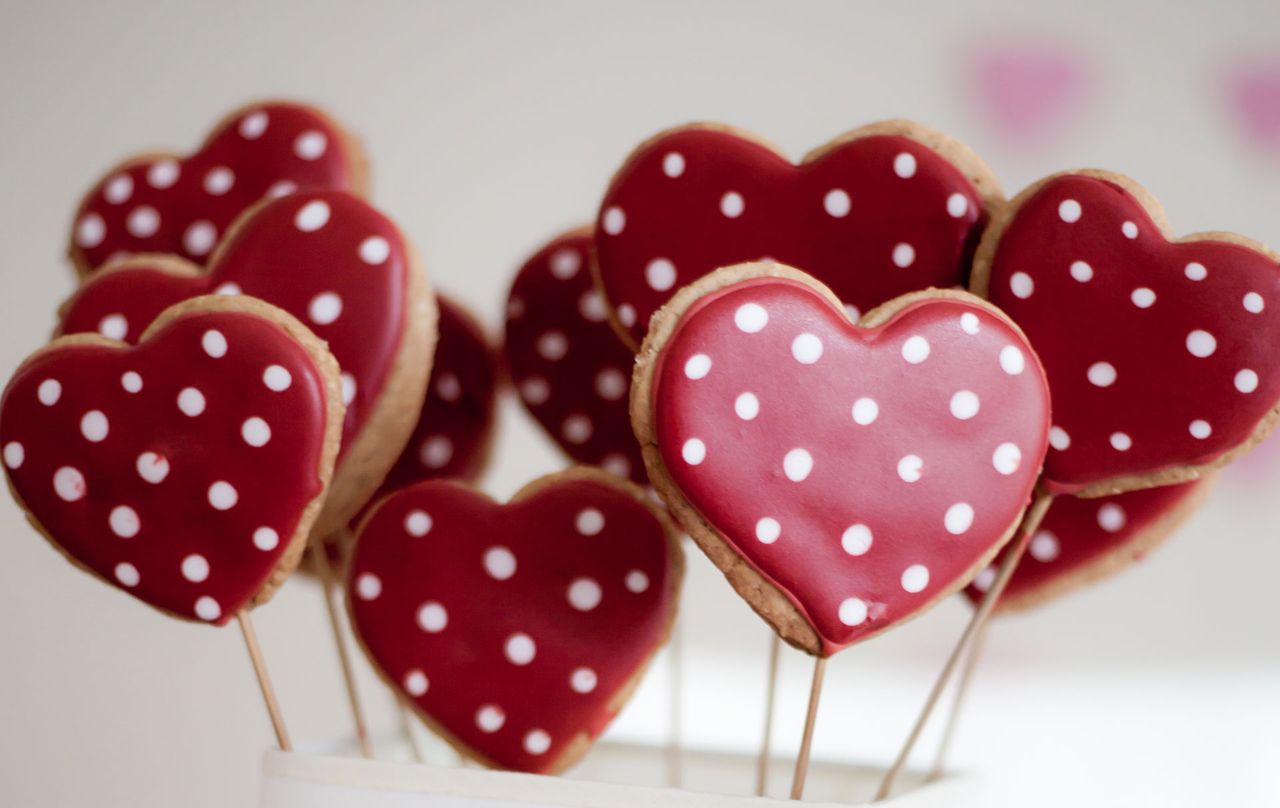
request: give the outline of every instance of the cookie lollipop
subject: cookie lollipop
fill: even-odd
[[[519,270],[508,294],[504,347],[505,362],[523,404],[548,434],[575,462],[598,466],[640,484],[647,483],[639,448],[631,429],[628,400],[634,356],[609,326],[603,298],[593,284],[589,270],[592,239],[590,226],[563,233],[538,250]]]
[[[504,506],[461,484],[444,481],[420,482],[384,498],[362,522],[350,564],[348,600],[354,628],[376,670],[461,754],[490,766],[539,773],[560,772],[581,757],[629,697],[653,655],[666,640],[674,616],[683,566],[681,552],[669,524],[636,487],[600,470],[578,468],[534,480]]]
[[[102,268],[63,306],[62,333],[95,332],[132,343],[162,309],[177,301],[202,294],[251,295],[284,309],[306,324],[330,346],[342,369],[342,398],[347,407],[337,471],[315,532],[323,537],[342,527],[372,495],[402,450],[420,413],[436,335],[436,308],[414,250],[393,222],[357,197],[340,191],[301,192],[257,204],[236,221],[204,269],[172,256],[139,256]]]
[[[716,124],[693,124],[659,133],[634,151],[614,177],[600,207],[595,235],[596,271],[614,324],[634,348],[643,339],[651,316],[681,288],[715,269],[744,261],[771,260],[803,268],[835,293],[854,317],[897,296],[920,289],[964,286],[974,250],[988,216],[1004,202],[997,182],[985,164],[964,145],[930,128],[908,121],[886,121],[853,130],[816,149],[796,165],[758,137]]]
[[[109,171],[81,201],[74,220],[68,254],[82,277],[109,261],[137,253],[175,254],[201,264],[209,259],[215,245],[242,212],[263,198],[280,196],[299,190],[345,190],[362,196],[367,190],[365,158],[357,141],[323,110],[296,102],[274,101],[251,104],[231,113],[216,126],[199,150],[187,156],[153,152],[130,158]]]

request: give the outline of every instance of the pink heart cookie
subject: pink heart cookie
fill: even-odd
[[[927,288],[964,286],[974,249],[992,207],[1004,202],[997,182],[983,162],[966,147],[939,132],[909,121],[888,121],[854,130],[809,153],[798,166],[762,140],[719,125],[699,124],[669,130],[640,145],[615,176],[602,202],[595,238],[598,277],[617,325],[634,346],[643,338],[651,315],[683,286],[720,267],[744,261],[771,260],[803,268],[832,289],[853,313],[866,311],[904,293]]]
[[[156,608],[179,618],[223,624],[243,609],[265,602],[299,559],[330,480],[338,444],[342,410],[336,362],[317,338],[286,314],[257,300],[208,297],[185,302],[164,312],[133,347],[92,334],[61,337],[26,360],[11,379],[0,403],[0,444],[11,490],[35,527],[78,566]]]
[[[603,298],[592,282],[589,268],[592,238],[590,226],[563,233],[538,250],[519,270],[508,294],[504,351],[506,363],[524,405],[548,434],[574,461],[594,465],[642,484],[647,483],[639,448],[632,431],[627,407],[634,353],[621,342],[609,324]]]
[[[1051,490],[1093,496],[1196,479],[1205,470],[1223,465],[1263,437],[1276,420],[1280,390],[1280,263],[1265,247],[1230,233],[1203,233],[1172,241],[1158,203],[1129,179],[1100,171],[1057,174],[1025,189],[987,233],[975,261],[973,290],[1002,308],[1024,330],[1043,361],[1053,393],[1054,425],[1044,471]]]
[[[824,657],[910,618],[968,582],[1013,534],[1036,482],[1049,428],[1049,394],[1040,366],[1019,330],[997,310],[967,293],[937,290],[898,298],[852,325],[832,293],[798,271],[770,264],[750,264],[721,269],[682,292],[655,318],[637,365],[631,409],[651,479],[681,523],[748,602],[793,646]]]
[[[342,369],[343,400],[347,407],[339,464],[332,489],[315,529],[324,536],[343,526],[371,496],[401,452],[421,410],[436,335],[436,309],[427,282],[411,246],[392,221],[355,196],[340,191],[302,192],[256,205],[236,222],[211,259],[207,271],[172,256],[140,256],[106,267],[90,278],[63,308],[63,333],[96,331],[111,338],[133,342],[159,312],[176,301],[206,293],[253,295],[294,315],[328,343]]]
[[[675,611],[683,566],[681,552],[669,525],[635,487],[601,471],[579,468],[534,480],[504,506],[456,482],[428,481],[405,488],[380,502],[361,526],[350,567],[347,597],[355,631],[378,672],[447,740],[463,754],[491,766],[540,773],[559,772],[577,760],[626,702],[652,656],[666,640]]]
[[[367,186],[365,160],[358,142],[327,114],[308,105],[279,101],[248,105],[223,119],[198,151],[186,157],[155,152],[128,159],[102,178],[78,206],[68,252],[78,272],[85,276],[107,262],[138,253],[176,254],[201,264],[208,259],[217,241],[244,210],[264,198],[284,195],[299,190],[343,189],[363,196]]]

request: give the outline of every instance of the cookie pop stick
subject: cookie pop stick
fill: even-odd
[[[770,764],[770,748],[782,641],[775,632],[771,638],[766,686],[765,714],[761,748],[757,763],[756,796],[766,796],[768,783],[768,771]]]
[[[339,612],[335,600],[341,593],[341,582],[335,572],[324,547],[317,547],[312,556],[321,584],[322,593],[338,657],[354,725],[357,743],[363,757],[372,760],[375,755],[369,735],[362,701],[359,696],[348,644],[342,630]]]
[[[251,619],[247,610],[239,610],[236,615],[265,704],[279,747],[283,751],[292,751],[292,746],[271,680],[268,673]]]

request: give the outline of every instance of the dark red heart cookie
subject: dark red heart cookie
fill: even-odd
[[[631,409],[651,479],[679,520],[735,587],[789,643],[823,657],[908,619],[968,582],[994,555],[1016,528],[1036,482],[1049,431],[1049,392],[1040,366],[1022,334],[997,309],[966,293],[935,291],[906,296],[866,315],[857,327],[849,322],[834,295],[803,273],[775,265],[753,264],[723,269],[685,289],[655,318],[638,362]]]
[[[855,316],[900,295],[920,289],[964,286],[974,250],[991,208],[1004,203],[997,181],[982,161],[966,147],[939,132],[909,121],[888,121],[856,129],[815,150],[797,166],[761,139],[720,125],[698,124],[669,130],[640,145],[614,177],[600,208],[595,237],[598,278],[616,323],[634,346],[643,338],[651,315],[682,287],[715,269],[744,261],[773,260],[804,269],[833,290]]]
[[[1029,544],[1024,558],[1020,561],[995,607],[1000,612],[1012,612],[1035,607],[1119,572],[1143,558],[1163,542],[1196,511],[1210,492],[1211,480],[1207,479],[1091,499],[1057,496]],[[1000,558],[978,575],[964,593],[976,607],[996,578]]]
[[[293,314],[327,342],[342,367],[343,400],[347,407],[338,472],[316,529],[323,536],[343,526],[371,496],[401,452],[421,410],[436,335],[436,310],[426,279],[409,244],[392,221],[355,196],[336,191],[298,193],[263,203],[247,211],[216,250],[207,271],[175,257],[141,256],[105,268],[90,278],[63,308],[63,333],[96,331],[111,338],[133,342],[159,312],[177,300],[208,293],[254,296]]]
[[[68,254],[82,276],[113,260],[137,253],[175,254],[203,264],[222,235],[242,212],[261,199],[304,190],[338,189],[364,195],[366,187],[366,162],[358,142],[322,110],[302,104],[278,101],[248,105],[223,119],[198,151],[186,157],[154,152],[127,160],[108,173],[82,201],[76,214]]]
[[[508,294],[503,355],[522,402],[546,432],[575,461],[596,466],[641,484],[647,483],[639,448],[632,431],[627,406],[635,354],[619,340],[607,320],[607,309],[590,276],[591,228],[583,227],[558,236],[535,253],[519,270]]]
[[[34,354],[15,372],[0,403],[0,443],[11,489],[33,525],[78,566],[154,607],[179,618],[223,624],[241,610],[264,602],[298,561],[332,473],[342,419],[337,364],[320,341],[284,312],[251,299],[201,298],[168,309],[133,347],[94,335],[64,336]]]
[[[675,611],[683,566],[681,551],[665,518],[647,503],[639,489],[603,472],[580,468],[538,479],[503,506],[460,484],[431,480],[401,490],[379,503],[360,528],[349,571],[348,603],[356,633],[377,670],[441,735],[465,755],[491,766],[538,773],[559,772],[577,760],[625,703],[652,656],[666,640]]]
[[[990,229],[975,261],[973,290],[999,306],[1022,327],[1044,363],[1053,394],[1054,424],[1044,473],[1051,490],[1093,496],[1194,479],[1260,440],[1277,419],[1280,385],[1280,263],[1265,247],[1229,233],[1204,233],[1171,242],[1159,204],[1131,180],[1101,171],[1055,175],[1024,190]]]

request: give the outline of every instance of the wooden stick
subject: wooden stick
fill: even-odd
[[[361,700],[359,699],[354,671],[347,641],[342,629],[342,623],[336,598],[342,592],[339,581],[322,542],[318,542],[311,547],[313,557],[321,582],[325,604],[345,686],[357,740],[362,756],[367,759],[374,759],[374,753],[368,731]]]
[[[672,630],[669,647],[669,685],[671,689],[669,702],[670,712],[669,718],[671,735],[668,752],[668,786],[679,787],[683,781],[683,763],[682,740],[683,718],[683,633],[681,622],[676,622]]]
[[[951,707],[933,764],[926,778],[926,782],[933,782],[941,778],[944,772],[946,759],[966,697],[971,679],[983,651],[990,627],[988,620],[975,635],[957,683]]]
[[[897,757],[885,775],[872,801],[880,801],[889,796],[895,780],[905,765],[910,754],[960,658],[972,638],[985,623],[1029,544],[1031,537],[1039,526],[1053,499],[1053,494],[1038,490],[1034,501],[1024,516],[1016,537],[1002,563],[995,581],[987,592],[947,660]]]
[[[242,609],[236,614],[267,709],[277,740],[279,748],[284,751],[292,751],[292,747],[272,684],[266,668],[252,623],[247,610]]]
[[[397,696],[396,703],[396,712],[399,718],[400,728],[415,763],[425,763],[425,758],[422,749],[412,728],[413,715],[411,709],[401,697]]]
[[[812,738],[814,731],[827,659],[826,657],[816,657],[815,662],[806,719],[792,784],[790,797],[793,801],[802,799],[808,769]]]
[[[765,716],[762,742],[757,765],[756,796],[766,796],[768,781],[768,772],[770,761],[770,747],[782,641],[779,635],[772,633],[766,689]]]

